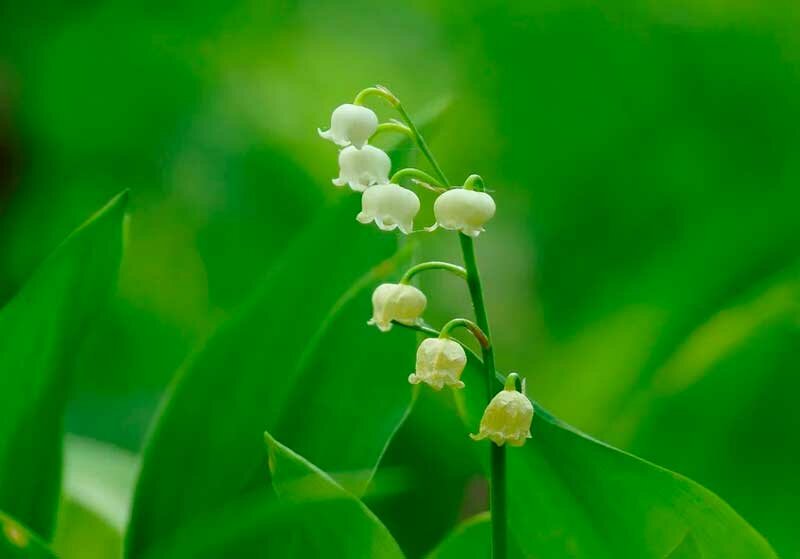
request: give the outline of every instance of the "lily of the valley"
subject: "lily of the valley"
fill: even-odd
[[[318,130],[320,136],[341,146],[352,145],[359,149],[363,147],[375,132],[378,126],[378,119],[376,114],[368,108],[359,105],[349,104],[343,104],[336,108],[332,113],[330,129],[326,131]]]
[[[493,198],[488,193],[460,188],[454,188],[441,194],[434,203],[434,214],[437,222],[427,230],[433,230],[440,226],[445,229],[459,231],[474,238],[484,231],[484,224],[494,216],[496,208]]]
[[[374,291],[372,297],[373,315],[368,324],[377,326],[381,331],[386,332],[391,330],[393,320],[406,325],[413,325],[418,324],[427,304],[427,298],[422,291],[411,285],[403,284],[385,283],[378,286]],[[377,187],[372,187],[368,191]]]
[[[457,388],[463,388],[464,384],[460,379],[467,362],[467,358],[463,347],[457,342],[448,338],[428,338],[421,343],[417,351],[415,372],[408,377],[409,383],[414,384],[425,383],[436,390],[440,390],[445,386],[451,386]]]
[[[339,177],[332,181],[334,185],[339,186],[349,185],[352,190],[359,192],[363,192],[369,187],[376,184],[384,184],[389,182],[389,174],[391,170],[391,160],[385,152],[373,146],[366,145],[361,149],[351,146],[346,147],[340,151],[338,160],[340,169]]]
[[[531,437],[530,429],[534,413],[533,405],[526,395],[521,392],[517,391],[513,381],[507,382],[505,388],[492,399],[486,408],[480,423],[479,434],[469,436],[475,440],[480,440],[488,438],[500,447],[506,442],[511,446],[522,446],[527,439]]]
[[[366,189],[362,197],[362,211],[355,217],[360,223],[368,224],[374,221],[381,230],[390,231],[398,228],[405,234],[411,233],[413,229],[413,221],[420,208],[420,201],[415,193],[396,184],[378,184]]]

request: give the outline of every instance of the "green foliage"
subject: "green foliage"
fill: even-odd
[[[280,498],[298,500],[307,510],[302,520],[292,527],[300,532],[293,536],[303,542],[297,549],[303,554],[312,554],[319,557],[351,557],[366,554],[374,558],[399,559],[404,555],[391,535],[372,512],[322,471],[294,452],[276,441],[267,433],[266,439],[269,450],[269,462],[273,485]]]
[[[456,2],[331,4],[230,1],[157,6],[138,3],[9,3],[0,19],[0,305],[0,407],[0,508],[48,540],[58,497],[63,409],[68,437],[63,492],[53,548],[64,557],[116,553],[130,513],[131,475],[149,430],[128,544],[135,557],[259,556],[309,514],[309,504],[276,499],[268,480],[264,429],[368,504],[411,559],[470,543],[486,524],[455,528],[487,507],[483,446],[466,438],[450,393],[412,392],[404,380],[413,365],[413,335],[395,331],[384,337],[366,326],[368,295],[395,243],[355,224],[356,200],[329,215],[336,155],[314,132],[358,87],[376,82],[389,84],[417,120],[431,99],[453,101],[425,135],[453,181],[479,171],[495,194],[499,213],[475,246],[482,266],[499,369],[527,376],[529,395],[569,423],[649,462],[598,445],[539,410],[528,446],[509,451],[516,481],[515,538],[530,556],[646,557],[740,556],[763,541],[712,494],[650,462],[695,480],[728,502],[787,559],[800,558],[796,506],[800,493],[798,392],[800,208],[800,48],[795,0],[719,2]],[[96,311],[115,280],[119,227],[109,214],[69,241],[97,236],[96,260],[41,281],[39,263],[89,213],[122,188],[131,188],[130,225],[117,293],[102,313]],[[433,325],[470,312],[466,292],[456,279],[435,276],[419,278],[431,303],[425,317]],[[436,232],[414,247],[415,257],[458,260],[455,240]],[[415,161],[417,152],[406,142],[391,152],[395,169]],[[14,302],[36,286],[41,302]],[[302,541],[276,554],[303,555]],[[416,225],[433,223],[423,212]]]
[[[488,512],[480,514],[465,521],[455,528],[451,534],[426,558],[431,559],[458,559],[466,557],[471,557],[477,559],[487,559],[491,557],[491,548],[490,544],[491,532],[491,519]]]
[[[765,540],[732,509],[714,494],[688,479],[588,438],[548,415],[540,408],[534,427],[540,445],[529,445],[521,453],[509,455],[509,484],[513,489],[510,508],[515,539],[521,548],[544,557],[604,557],[661,558],[682,540],[692,536],[696,544],[698,558],[713,555],[770,558],[777,557]],[[559,527],[564,525],[573,527],[567,536]]]
[[[554,417],[538,405],[531,430],[536,443],[508,450],[509,519],[513,539],[523,555],[554,559],[562,557],[661,559],[679,547],[686,557],[726,556],[777,559],[776,555],[764,538],[719,497],[691,480],[593,439]],[[467,394],[466,422],[475,433],[483,407],[483,399],[474,391]],[[482,380],[479,368],[471,366],[465,374],[475,385]]]
[[[310,556],[330,559],[367,556],[382,559],[401,559],[404,555],[386,528],[362,503],[321,470],[268,435],[269,466],[276,495],[254,499],[241,499],[205,518],[196,518],[180,528],[166,542],[160,542],[146,554],[146,558],[208,558],[225,556],[248,557],[289,557]],[[260,475],[268,476],[266,466]]]
[[[59,491],[63,418],[72,372],[74,354],[89,323],[102,308],[114,285],[121,256],[122,236],[122,220],[128,198],[126,193],[118,196],[72,234],[41,266],[21,290],[0,312],[0,407],[3,411],[0,415],[0,506],[47,538],[52,534]]]
[[[260,473],[266,463],[261,434],[266,427],[284,436],[328,471],[367,472],[355,482],[361,486],[369,479],[389,438],[403,418],[412,394],[404,383],[377,391],[373,374],[375,359],[385,360],[386,373],[402,378],[413,365],[413,336],[407,333],[385,338],[371,332],[362,337],[352,333],[355,324],[364,329],[369,313],[369,288],[391,274],[398,275],[403,257],[390,258],[394,250],[394,239],[353,225],[354,204],[345,202],[325,214],[282,259],[237,316],[223,326],[183,368],[170,391],[145,452],[127,539],[129,555],[134,558],[193,518],[217,511],[248,490],[255,491],[267,481]],[[349,398],[332,398],[334,388],[348,387]],[[346,368],[339,365],[344,355],[349,356]]]

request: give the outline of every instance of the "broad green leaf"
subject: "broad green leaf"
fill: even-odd
[[[147,548],[169,538],[182,524],[213,514],[245,495],[267,490],[262,470],[267,465],[262,432],[267,429],[297,444],[304,454],[328,471],[366,471],[364,476],[356,476],[355,489],[364,488],[389,439],[406,413],[411,397],[410,387],[401,381],[395,388],[376,390],[383,384],[374,367],[381,365],[380,374],[405,378],[413,365],[413,336],[407,333],[381,337],[367,328],[370,289],[397,269],[408,249],[392,259],[387,258],[396,250],[395,237],[355,223],[358,199],[352,198],[323,215],[286,254],[239,313],[220,328],[178,373],[145,450],[127,538],[128,556],[140,557]]]
[[[374,494],[371,489],[364,501],[381,519],[409,557],[421,557],[435,547],[464,515],[470,515],[485,510],[488,497],[477,445],[463,435],[463,427],[452,392],[448,390],[436,391],[421,387],[409,417],[392,440],[376,474],[377,482],[394,472],[401,474],[405,487],[403,492],[391,494]],[[395,383],[404,381],[395,378]]]
[[[687,533],[677,546],[665,559],[696,559],[704,556],[691,533]]]
[[[266,435],[269,458],[269,473],[266,466],[261,473],[266,479],[270,472],[275,491],[265,498],[261,495],[242,498],[207,516],[193,518],[176,529],[170,537],[158,542],[144,555],[148,559],[209,559],[221,557],[308,557],[338,559],[401,559],[403,555],[399,547],[383,524],[365,505],[316,466],[272,438]]]
[[[800,455],[800,440],[794,435],[800,426],[796,403],[798,384],[797,349],[800,345],[799,292],[795,287],[794,301],[784,305],[781,315],[771,313],[772,301],[787,285],[773,284],[759,296],[722,310],[693,335],[663,370],[662,380],[678,382],[661,385],[648,404],[634,409],[636,422],[629,422],[631,449],[714,488],[767,537],[783,557],[792,557],[797,543],[795,517],[787,512],[793,510],[800,490],[795,457]],[[693,347],[705,338],[710,358],[693,358]]]
[[[27,528],[11,517],[0,511],[0,556],[4,559],[53,559],[56,557],[39,538]]]
[[[121,257],[122,239],[122,222],[128,195],[123,192],[78,229],[44,262],[25,286],[0,312],[0,457],[0,506],[46,538],[52,534],[60,482],[62,419],[70,382],[73,355],[89,323],[98,314],[115,283]]]
[[[467,557],[477,559],[491,559],[491,521],[489,513],[485,512],[468,519],[455,528],[451,534],[432,552],[428,555],[428,559],[461,559]]]
[[[533,427],[536,436],[520,452],[510,449],[508,459],[509,509],[515,541],[526,552],[555,557],[568,553],[575,557],[634,557],[642,559],[663,557],[688,533],[694,537],[701,556],[776,558],[768,543],[722,499],[691,480],[587,437],[539,409]]]
[[[682,541],[691,536],[699,552],[691,557],[740,557],[773,559],[777,557],[765,539],[719,497],[691,480],[594,439],[569,426],[536,404],[536,412],[531,430],[533,437],[521,448],[507,448],[507,478],[511,537],[522,553],[545,559],[566,557],[599,559],[612,558],[661,559],[673,551]],[[470,386],[482,386],[482,380],[473,360],[467,372],[468,425],[476,432],[483,405],[482,390],[469,390]]]
[[[273,485],[280,499],[300,500],[309,499],[319,500],[295,528],[313,536],[300,545],[301,556],[341,558],[354,557],[389,558],[403,558],[403,553],[384,525],[363,503],[343,488],[324,472],[293,451],[275,440],[270,434],[266,432],[265,437],[269,452],[269,464]]]
[[[312,351],[302,360],[301,370],[275,431],[296,452],[315,457],[314,462],[329,472],[336,472],[336,480],[356,494],[362,495],[371,481],[375,469],[389,441],[404,421],[412,406],[412,395],[416,393],[405,380],[414,367],[415,334],[398,328],[387,334],[365,324],[365,317],[372,316],[369,292],[376,284],[376,273],[367,273],[345,297],[341,308],[334,310],[329,323],[320,331],[322,338],[310,345]]]
[[[701,383],[732,355],[775,326],[782,323],[791,324],[800,314],[800,267],[794,265],[761,285],[752,293],[720,308],[688,334],[672,353],[667,356],[648,383],[644,384],[631,394],[614,419],[615,426],[607,431],[619,440],[628,441],[632,431],[638,429],[646,418],[641,416],[658,413],[660,405]],[[737,388],[750,390],[750,400],[759,394],[758,384],[770,382],[770,378],[762,371],[750,371],[742,370]],[[739,405],[744,409],[748,402],[739,401]],[[749,382],[745,383],[741,377],[749,377]]]

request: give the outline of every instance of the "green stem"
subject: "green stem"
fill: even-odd
[[[386,133],[393,133],[391,132],[402,134],[414,140],[413,132],[406,126],[397,122],[386,122],[378,125],[377,129],[370,138],[371,143],[378,135]]]
[[[507,559],[507,518],[505,448],[492,444],[490,462],[490,503],[492,522],[492,559]],[[478,265],[475,255],[473,239],[459,232],[459,236],[467,277],[467,281],[474,309],[477,325],[490,341],[491,336]],[[428,146],[425,140],[396,96],[383,87],[379,87],[372,91],[364,90],[357,100],[372,94],[380,95],[389,101],[399,113],[402,119],[411,130],[420,149],[430,163],[443,185],[449,185],[450,183]],[[487,401],[491,399],[496,391],[496,371],[493,347],[491,343],[486,347],[482,347],[482,353],[486,379]],[[478,177],[472,182],[477,182]]]
[[[509,391],[517,391],[517,385],[519,381],[519,375],[515,372],[511,372],[507,377],[504,383],[504,390]]]
[[[464,183],[463,188],[467,190],[475,190],[479,192],[484,192],[485,188],[482,178],[478,174],[473,174],[468,177]]]
[[[466,279],[467,273],[465,269],[460,266],[446,262],[436,261],[430,261],[415,265],[406,271],[399,281],[399,283],[404,284],[408,283],[411,279],[414,276],[421,272],[434,269],[439,269],[447,271],[456,275],[463,279]]]
[[[443,171],[434,157],[424,138],[419,131],[402,105],[398,101],[395,108],[398,112],[405,123],[407,124],[415,138],[419,148],[428,160],[441,181],[442,185],[446,186],[450,184],[450,183]]]
[[[505,447],[491,444],[490,467],[490,503],[492,523],[492,541],[493,559],[507,559],[507,501],[506,464]],[[482,284],[474,251],[474,243],[472,238],[459,232],[459,236],[467,273],[467,282],[475,310],[477,324],[491,340],[491,336],[484,298]],[[493,347],[481,348],[486,379],[487,399],[491,400],[496,390],[495,383],[495,361]]]
[[[398,182],[406,178],[410,178],[436,186],[442,186],[439,181],[428,174],[416,168],[404,168],[394,173],[389,182],[396,184],[401,184]]]
[[[486,348],[490,346],[490,340],[482,330],[473,322],[464,318],[455,318],[446,323],[441,329],[439,337],[444,338],[449,337],[449,332],[457,327],[462,327],[468,330],[475,338],[479,343],[482,348]]]
[[[371,96],[377,96],[386,100],[391,106],[395,107],[399,104],[399,100],[385,87],[378,85],[378,86],[366,88],[358,93],[354,100],[353,104],[358,105],[363,105],[367,98]]]

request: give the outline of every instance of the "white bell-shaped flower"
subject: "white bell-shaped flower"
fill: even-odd
[[[368,108],[359,105],[349,104],[343,104],[335,109],[332,114],[330,129],[326,131],[318,130],[320,136],[341,146],[352,145],[359,149],[363,147],[375,132],[378,126],[378,119],[376,114]]]
[[[467,362],[467,358],[463,347],[457,342],[448,338],[428,338],[421,343],[416,354],[416,371],[407,378],[411,384],[418,384],[424,382],[436,390],[440,390],[444,386],[452,386],[456,388],[463,388],[464,384],[460,379]]]
[[[486,408],[480,423],[480,429],[478,435],[470,434],[474,441],[488,438],[500,447],[506,442],[511,446],[522,446],[527,439],[531,437],[530,429],[534,413],[533,405],[526,395],[514,389],[512,380],[511,386],[508,382],[505,388],[492,399]]]
[[[379,228],[386,231],[390,231],[398,228],[405,234],[411,233],[413,229],[413,221],[420,208],[420,201],[415,193],[398,185],[390,183],[376,185],[367,189],[362,196],[362,210],[355,218],[360,222],[366,224],[374,221]]]
[[[391,160],[385,152],[373,146],[365,145],[361,150],[351,146],[346,147],[339,152],[340,176],[332,181],[334,185],[339,186],[349,185],[352,190],[359,192],[363,192],[369,187],[376,184],[385,184],[389,182],[389,174],[391,170]]]
[[[483,226],[494,216],[496,208],[493,198],[488,193],[460,188],[454,188],[445,192],[438,196],[434,203],[434,213],[436,220],[436,224],[427,230],[433,230],[439,226],[445,229],[459,231],[471,237],[476,237],[484,230]]]
[[[427,299],[423,292],[411,285],[403,284],[384,283],[378,286],[374,291],[372,296],[373,316],[367,323],[376,326],[384,332],[391,330],[393,320],[406,325],[418,324],[427,304]]]

